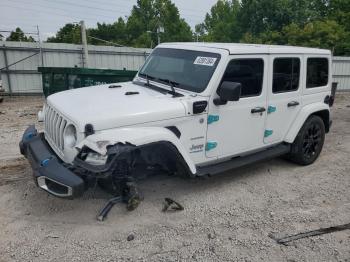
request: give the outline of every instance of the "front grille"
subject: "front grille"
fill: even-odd
[[[45,117],[44,125],[45,127],[45,136],[53,143],[56,148],[62,152],[64,149],[64,132],[65,128],[67,125],[67,120],[54,109],[50,106],[46,104]]]

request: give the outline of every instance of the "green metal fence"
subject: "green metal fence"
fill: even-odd
[[[38,67],[38,71],[42,73],[43,90],[45,97],[52,94],[62,91],[72,89],[90,86],[129,81],[133,79],[137,72],[138,71],[120,70],[101,69],[79,68],[51,67]]]

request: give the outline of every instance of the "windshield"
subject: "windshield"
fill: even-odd
[[[153,51],[140,71],[139,76],[154,81],[163,83],[166,82],[174,84],[175,87],[199,93],[205,90],[217,66],[220,59],[220,54],[205,52],[186,50],[163,48],[158,48]]]

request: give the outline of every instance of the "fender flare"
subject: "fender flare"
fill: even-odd
[[[98,131],[94,134],[87,137],[76,146],[79,150],[86,146],[98,153],[104,156],[107,152],[107,146],[111,145],[115,145],[117,143],[121,143],[125,144],[128,143],[138,147],[159,142],[168,142],[174,146],[178,151],[178,152],[183,158],[192,174],[192,175],[196,173],[196,167],[189,155],[180,141],[176,136],[176,135],[169,130],[163,127],[135,127],[131,128],[125,128],[111,129],[102,131]]]
[[[304,106],[298,114],[285,137],[284,141],[288,143],[293,143],[300,130],[305,122],[309,116],[317,112],[325,110],[329,111],[329,106],[326,104],[319,102],[320,103],[315,103]]]

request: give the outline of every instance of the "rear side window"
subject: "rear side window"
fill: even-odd
[[[241,97],[258,96],[260,95],[262,90],[263,82],[264,63],[263,59],[237,59],[230,61],[226,69],[222,82],[225,81],[236,82],[241,83],[242,86]]]
[[[299,86],[300,72],[300,58],[275,58],[273,65],[273,93],[280,93],[293,91],[297,90]]]
[[[325,86],[328,84],[329,66],[328,59],[326,58],[308,58],[307,61],[307,83],[306,87],[308,88],[312,88]]]

